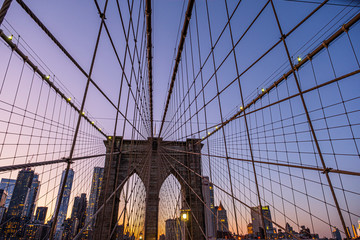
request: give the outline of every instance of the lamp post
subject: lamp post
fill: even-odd
[[[184,240],[186,239],[186,232],[187,222],[189,221],[190,215],[190,209],[188,209],[182,208],[180,211],[180,215],[181,223],[180,221],[181,233],[181,239]]]

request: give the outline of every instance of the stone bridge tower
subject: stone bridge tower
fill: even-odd
[[[98,206],[102,205],[107,198],[118,188],[114,197],[106,203],[106,207],[100,213],[96,220],[94,235],[94,239],[115,239],[115,233],[111,233],[117,223],[120,195],[124,180],[129,176],[136,173],[144,183],[146,191],[145,233],[144,234],[146,240],[156,240],[158,231],[159,192],[162,185],[166,178],[171,174],[177,178],[181,185],[182,203],[181,207],[190,209],[189,219],[186,224],[188,230],[186,235],[186,239],[193,239],[200,240],[204,239],[205,226],[204,217],[204,207],[202,203],[196,195],[203,199],[202,190],[202,180],[196,174],[201,174],[201,154],[189,154],[188,152],[201,153],[202,144],[196,144],[200,139],[187,139],[186,142],[178,142],[164,141],[160,138],[148,138],[148,140],[125,140],[120,137],[116,137],[114,152],[120,152],[111,159],[109,155],[106,157],[103,183]],[[105,141],[107,153],[111,153],[111,141]],[[194,172],[189,170],[188,168],[194,170]],[[105,189],[106,182],[108,187]]]

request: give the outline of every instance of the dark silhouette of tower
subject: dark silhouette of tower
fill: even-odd
[[[200,240],[204,239],[202,231],[205,227],[202,191],[202,179],[196,174],[201,174],[201,157],[199,153],[201,152],[202,144],[198,143],[200,139],[188,139],[184,142],[164,141],[160,138],[149,138],[146,140],[122,140],[122,137],[115,137],[114,152],[120,152],[120,155],[106,156],[103,184],[100,195],[99,206],[101,206],[106,200],[110,199],[97,218],[94,235],[94,239],[109,239],[111,232],[116,227],[119,207],[119,202],[121,190],[128,176],[136,173],[144,183],[146,191],[145,212],[145,226],[144,239],[149,240],[156,240],[158,231],[159,192],[162,185],[166,178],[172,173],[181,184],[182,200],[182,208],[186,208],[190,211],[189,218],[185,224],[188,232],[185,239],[195,239]],[[111,152],[111,141],[105,141],[107,153]],[[117,188],[118,190],[114,197],[110,198],[110,196]],[[115,233],[111,239],[114,239]],[[171,163],[168,159],[172,159]]]

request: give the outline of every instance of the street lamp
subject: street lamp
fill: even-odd
[[[143,233],[141,232],[139,236],[139,239],[142,240],[143,240]]]
[[[181,220],[185,222],[189,220],[189,215],[190,209],[181,209]]]

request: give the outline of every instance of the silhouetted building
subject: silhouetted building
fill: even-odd
[[[16,180],[12,179],[8,179],[4,178],[1,181],[0,185],[0,189],[3,189],[7,191],[7,197],[5,203],[5,207],[8,208],[10,203],[10,202],[13,192],[15,186]]]
[[[39,192],[40,185],[39,176],[38,174],[34,174],[33,180],[29,191],[26,199],[24,208],[23,213],[22,215],[27,218],[29,219],[33,216]]]
[[[247,230],[248,234],[253,234],[254,232],[253,233],[253,228],[252,223],[249,223],[247,226]]]
[[[6,208],[4,207],[0,207],[0,223],[1,223],[4,217],[6,212]]]
[[[34,176],[34,171],[28,168],[29,169],[24,169],[19,172],[17,178],[16,182],[11,199],[8,210],[6,215],[6,219],[9,219],[15,217],[21,217],[24,210],[24,209],[28,194],[29,194]]]
[[[67,214],[69,201],[73,182],[74,175],[74,171],[71,169],[69,169],[68,177],[67,178],[67,182],[66,180],[64,191],[59,210],[58,218],[57,219],[56,226],[55,239],[60,239],[62,234],[64,220],[65,220]],[[61,190],[64,180],[66,172],[66,170],[64,170],[62,174],[61,182],[60,184],[58,196],[56,204],[56,207],[58,204]]]
[[[5,205],[6,200],[7,196],[8,195],[6,190],[2,189],[0,189],[0,207],[4,207]]]
[[[38,224],[30,223],[32,224],[26,224],[25,230],[24,231],[22,240],[23,239],[28,239],[41,240],[46,239],[50,231],[50,225]]]
[[[204,204],[205,222],[205,226],[207,238],[211,238],[215,237],[216,230],[215,226],[215,222],[214,201],[214,191],[213,186],[214,185],[209,182],[209,177],[204,177],[202,181],[202,188],[204,201],[206,204],[205,206]]]
[[[73,231],[73,219],[69,218],[65,220],[64,219],[62,234],[62,240],[68,240],[72,239],[74,234]]]
[[[75,197],[72,211],[71,218],[73,224],[72,228],[73,230],[73,234],[76,235],[79,231],[81,229],[84,227],[86,216],[86,209],[87,205],[86,194],[82,192],[81,197]]]
[[[89,197],[89,201],[88,205],[87,210],[86,222],[90,221],[90,220],[93,216],[97,210],[98,208],[99,199],[103,176],[104,172],[104,168],[99,167],[95,167],[94,169],[90,194]],[[92,219],[92,224],[89,225],[88,229],[92,229],[92,227],[95,223],[96,218]]]
[[[183,225],[180,219],[178,218],[174,219],[169,219],[165,221],[165,232],[166,240],[181,240],[182,238],[182,225]]]
[[[332,232],[332,238],[337,240],[341,240],[342,239],[341,236],[340,232],[338,228],[334,228]]]
[[[264,235],[264,230],[265,231],[270,234],[272,234],[274,231],[272,223],[272,222],[268,220],[271,220],[271,215],[270,211],[269,206],[263,206],[262,209],[262,213],[264,217],[264,220],[265,230],[263,228],[262,220],[261,215],[260,206],[256,206],[251,208],[251,216],[252,220],[253,232],[256,234],[260,234],[260,236]]]
[[[46,207],[37,207],[36,213],[34,219],[34,223],[40,224],[44,224],[45,222],[47,212],[48,208]]]
[[[221,202],[220,203],[218,207],[215,207],[216,213],[216,220],[217,218],[216,228],[217,232],[228,232],[229,230],[227,215],[226,211],[223,206]]]

